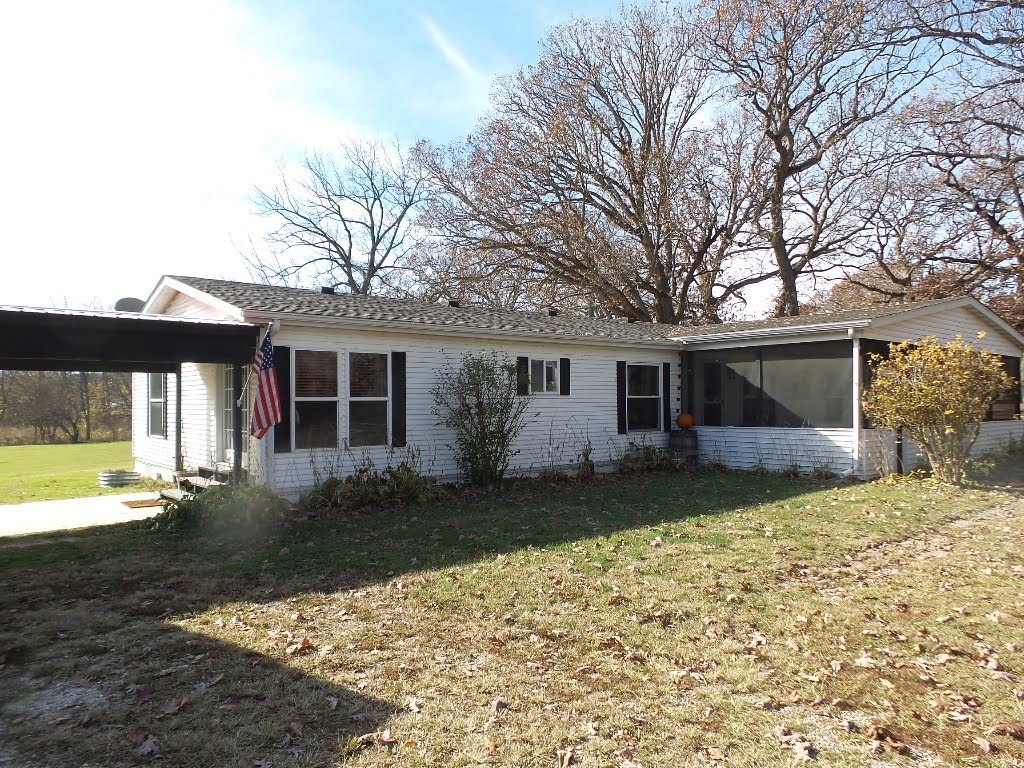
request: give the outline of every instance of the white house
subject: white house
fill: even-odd
[[[250,477],[293,499],[311,487],[317,474],[345,475],[370,459],[378,469],[414,454],[423,472],[440,477],[456,477],[451,435],[432,412],[431,390],[445,364],[457,365],[462,353],[496,350],[517,361],[535,395],[527,428],[518,441],[514,469],[522,474],[572,464],[588,444],[597,463],[618,461],[631,443],[667,446],[677,413],[694,413],[701,457],[735,467],[827,469],[866,478],[890,468],[896,454],[891,435],[866,428],[857,398],[867,373],[866,355],[886,349],[886,343],[935,335],[945,340],[959,333],[969,340],[984,330],[982,346],[1004,356],[1006,367],[1019,382],[1024,337],[977,301],[963,298],[833,314],[698,327],[688,327],[573,317],[551,312],[521,312],[260,285],[191,277],[164,277],[147,301],[142,312],[197,319],[231,320],[271,327],[286,419],[259,441],[242,429],[242,462]],[[184,363],[180,375],[136,374],[133,395],[133,448],[138,471],[168,477],[177,468],[209,467],[234,458],[231,366]],[[979,440],[978,451],[1024,436],[1019,392],[996,407]]]

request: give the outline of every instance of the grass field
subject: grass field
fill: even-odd
[[[138,488],[105,489],[97,486],[97,473],[109,469],[130,469],[133,465],[130,441],[106,443],[15,446],[0,446],[0,505],[43,500],[82,497],[130,491]]]
[[[1001,492],[950,489],[926,484],[824,484],[769,475],[703,472],[600,480],[577,486],[526,484],[495,496],[467,496],[434,505],[366,514],[297,519],[281,530],[250,541],[159,535],[133,524],[52,538],[25,536],[0,548],[0,740],[0,759],[28,768],[46,765],[275,766],[496,766],[605,768],[790,765],[811,757],[820,766],[1019,766],[1024,758],[1024,685],[1024,504]]]

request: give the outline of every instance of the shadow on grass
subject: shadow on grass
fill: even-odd
[[[268,644],[265,630],[247,629],[245,615],[238,616],[239,645],[183,629],[167,619],[200,616],[213,606],[267,603],[314,591],[325,592],[396,580],[420,570],[443,568],[525,548],[555,548],[579,540],[793,497],[823,487],[807,480],[743,473],[693,473],[625,478],[611,476],[587,485],[549,486],[533,483],[515,484],[503,494],[449,499],[441,503],[365,514],[331,514],[292,522],[272,535],[248,542],[199,535],[171,536],[149,532],[141,522],[83,533],[31,536],[0,542],[0,654],[6,654],[0,684],[14,701],[1,707],[6,739],[30,756],[33,744],[44,744],[49,759],[69,764],[149,761],[154,756],[138,753],[153,735],[163,765],[250,765],[271,758],[275,764],[305,764],[337,755],[353,737],[378,730],[399,708],[399,703],[376,700],[353,690],[352,670],[331,668],[329,657],[319,663],[316,650],[288,658],[284,638]]]

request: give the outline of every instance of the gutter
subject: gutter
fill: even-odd
[[[794,327],[783,327],[763,329],[733,331],[721,333],[672,337],[674,341],[681,343],[685,346],[689,344],[724,341],[764,338],[825,332],[831,331],[852,333],[854,329],[868,327],[872,324],[870,320],[835,323],[824,323]]]

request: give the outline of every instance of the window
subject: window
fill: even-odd
[[[386,445],[388,438],[389,375],[387,354],[369,353],[351,353],[349,357],[349,444],[354,447]]]
[[[628,431],[647,430],[656,430],[661,428],[661,367],[657,365],[626,365],[626,419]]]
[[[148,378],[148,436],[166,437],[166,375],[161,373],[149,373]]]
[[[229,461],[233,460],[234,442],[234,404],[237,396],[233,387],[234,365],[225,365],[223,372],[222,413],[221,421],[222,427],[222,460]],[[251,410],[243,404],[241,411],[242,417],[242,441],[243,455],[247,450],[250,416]]]
[[[536,394],[559,394],[559,360],[542,360],[530,359],[530,379],[531,391]]]
[[[334,448],[338,446],[338,382],[337,353],[325,351],[294,350],[294,395],[295,447],[299,449],[320,448]]]
[[[1008,356],[1002,356],[1002,364],[1005,371],[1013,381],[1013,386],[1007,391],[1002,393],[998,399],[993,403],[988,416],[988,420],[1012,420],[1020,414],[1021,397],[1020,374],[1020,358]]]

